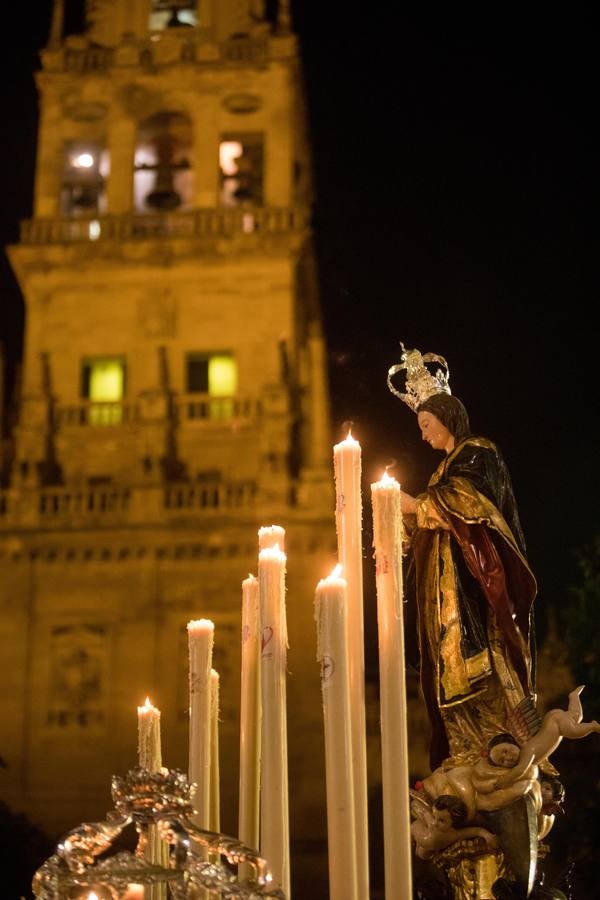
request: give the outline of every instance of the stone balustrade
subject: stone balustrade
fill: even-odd
[[[139,409],[137,404],[120,402],[101,402],[86,401],[78,404],[63,406],[57,406],[54,411],[54,423],[58,429],[74,426],[97,426],[102,427],[127,424],[139,420]]]
[[[218,397],[207,394],[192,393],[182,395],[177,399],[178,417],[179,422],[202,422],[214,424],[222,423],[231,420],[251,420],[257,418],[261,410],[260,401],[255,398],[247,397]]]
[[[21,221],[21,243],[26,244],[56,244],[98,241],[132,241],[152,239],[157,237],[197,239],[204,238],[225,238],[240,235],[286,233],[303,229],[309,223],[306,210],[288,207],[256,207],[251,209],[203,208],[187,211],[141,214],[131,213],[101,216],[89,219],[77,218],[35,218]]]
[[[171,519],[192,518],[202,515],[254,507],[258,487],[254,481],[209,481],[194,483],[155,484],[130,488],[116,485],[27,489],[12,488],[0,491],[0,531],[23,527],[27,529],[72,528],[127,525],[153,522],[168,523]]]
[[[77,404],[57,405],[53,411],[53,422],[58,431],[75,427],[86,426],[101,427],[143,424],[146,419],[156,421],[156,408],[147,404],[142,405],[136,402],[103,402],[83,401]],[[245,396],[216,396],[205,393],[176,394],[175,403],[178,424],[202,423],[216,426],[232,420],[255,420],[261,412],[261,402],[256,398]],[[159,419],[166,419],[166,405],[161,405]]]
[[[221,482],[171,485],[165,488],[164,497],[165,508],[169,510],[186,511],[236,509],[253,506],[258,486],[252,481],[241,482]]]
[[[220,42],[190,40],[190,33],[183,32],[178,35],[172,32],[164,33],[156,32],[150,40],[127,44],[114,48],[92,46],[80,47],[68,47],[45,58],[46,68],[78,74],[82,73],[105,72],[114,67],[137,65],[147,68],[157,68],[179,62],[201,66],[208,64],[212,67],[216,64],[224,66],[264,66],[270,58],[270,41],[265,38],[235,38]]]
[[[40,520],[60,518],[67,519],[79,519],[88,517],[117,516],[128,513],[130,507],[131,493],[130,488],[120,488],[108,486],[102,488],[94,487],[77,489],[71,488],[47,488],[39,490],[39,510]]]

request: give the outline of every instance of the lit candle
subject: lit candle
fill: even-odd
[[[242,583],[241,685],[240,714],[239,817],[239,840],[251,848],[259,848],[260,748],[260,736],[261,732],[260,719],[260,645],[259,622],[259,582],[251,573]]]
[[[160,721],[160,710],[153,706],[148,696],[143,707],[137,706],[138,718],[138,761],[140,767],[151,772],[157,772],[162,768]],[[157,826],[153,824],[149,827],[145,856],[148,862],[167,868],[169,847],[161,838]],[[147,886],[141,895],[148,900],[165,900],[167,887],[165,883]]]
[[[373,544],[375,551],[379,653],[383,815],[384,824],[385,897],[412,897],[410,813],[404,637],[403,630],[402,525],[399,483],[386,472],[379,482],[371,485],[373,525]]]
[[[277,545],[262,549],[259,554],[259,600],[261,631],[261,699],[262,717],[261,740],[261,788],[260,843],[261,855],[268,860],[273,879],[272,888],[280,888],[287,897],[290,892],[289,845],[289,815],[287,739],[286,684],[287,635],[285,600],[285,574],[286,556]]]
[[[347,633],[346,624],[346,597],[347,583],[340,575],[341,566],[337,566],[329,577],[318,582],[315,593],[315,619],[317,623],[317,659],[320,663],[324,724],[327,806],[329,885],[329,900],[359,900],[354,808],[354,790]]]
[[[334,446],[334,468],[336,495],[336,521],[338,556],[347,584],[347,621],[351,707],[352,750],[354,781],[355,828],[356,835],[359,897],[369,897],[369,848],[365,700],[362,544],[361,453],[360,444],[349,433],[346,439]]]
[[[189,734],[189,781],[196,784],[194,803],[196,813],[193,819],[194,825],[209,830],[210,805],[210,677],[214,636],[214,623],[206,618],[188,622],[190,723]]]
[[[137,706],[138,720],[138,762],[140,767],[152,772],[158,772],[162,765],[161,748],[160,719],[160,710],[153,706],[147,696],[144,706]]]
[[[210,744],[210,830],[214,832],[220,832],[220,778],[219,755],[219,675],[216,670],[211,669],[210,693],[211,707]]]

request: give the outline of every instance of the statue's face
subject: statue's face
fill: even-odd
[[[454,438],[446,426],[432,413],[428,411],[420,411],[417,417],[423,440],[429,443],[434,449],[449,452],[454,446]]]
[[[518,760],[520,753],[520,748],[516,745],[508,742],[496,744],[490,751],[489,754],[490,761],[495,765],[510,768],[514,766]]]
[[[541,794],[543,803],[547,803],[551,802],[554,798],[553,793],[553,789],[552,784],[546,781],[541,781],[540,788],[541,786]]]

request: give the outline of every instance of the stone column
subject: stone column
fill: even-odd
[[[107,189],[107,204],[109,214],[115,214],[131,212],[133,208],[133,177],[136,125],[132,118],[121,116],[111,120],[108,133],[108,146],[110,158],[110,170]]]
[[[192,159],[194,170],[194,206],[202,208],[208,207],[213,208],[217,205],[219,186],[219,138],[217,98],[210,96],[200,96],[193,112],[193,125],[194,129]]]

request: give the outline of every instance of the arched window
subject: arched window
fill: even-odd
[[[90,217],[106,212],[106,180],[109,173],[109,163],[108,152],[102,143],[95,141],[68,141],[64,147],[61,204],[63,214],[69,216]]]
[[[263,135],[259,133],[230,133],[221,136],[219,149],[220,187],[220,204],[227,207],[250,205],[262,206],[263,200]]]
[[[134,207],[137,212],[157,212],[191,208],[193,200],[193,172],[189,159],[192,142],[192,125],[188,116],[178,112],[160,112],[144,120],[139,124],[136,142],[134,165]]]

